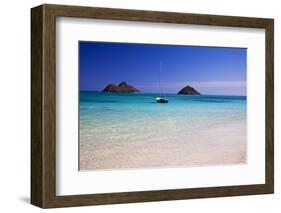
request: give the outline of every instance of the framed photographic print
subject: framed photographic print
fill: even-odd
[[[31,203],[42,208],[125,203],[245,195],[273,193],[274,189],[274,78],[274,66],[273,19],[192,14],[58,5],[42,5],[31,9],[31,84],[32,135],[31,148]]]

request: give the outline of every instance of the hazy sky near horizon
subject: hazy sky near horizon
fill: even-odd
[[[118,84],[124,81],[140,90],[142,92],[147,92],[156,93],[160,92],[167,93],[176,93],[186,85],[190,85],[203,94],[218,95],[246,95],[246,90],[247,48],[241,48],[207,47],[192,46],[137,44],[121,43],[99,42],[89,42],[79,41],[79,64],[80,90],[101,91],[110,83]],[[160,64],[162,64],[161,75],[160,72]],[[160,80],[160,89],[159,86],[159,78]]]

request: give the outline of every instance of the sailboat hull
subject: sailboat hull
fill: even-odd
[[[168,99],[164,98],[156,98],[156,102],[161,103],[168,103]]]

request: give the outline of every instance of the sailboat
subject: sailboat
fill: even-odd
[[[161,103],[168,103],[168,99],[163,95],[162,95],[158,97],[156,97],[156,102]],[[160,62],[160,66],[159,79],[159,91],[160,89],[160,80],[162,69],[162,65]]]
[[[161,97],[156,97],[156,101],[159,103],[168,103],[168,99],[166,97],[160,96]]]

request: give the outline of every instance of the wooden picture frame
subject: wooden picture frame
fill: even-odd
[[[44,208],[78,206],[108,204],[125,203],[172,200],[244,195],[263,194],[273,193],[274,189],[274,72],[274,19],[239,17],[211,15],[206,15],[164,12],[86,7],[74,6],[52,5],[45,4],[31,9],[31,115],[31,204]],[[236,27],[259,28],[265,29],[266,35],[266,124],[265,152],[266,152],[265,184],[251,185],[227,186],[200,188],[145,191],[78,195],[60,196],[56,196],[56,66],[56,17],[88,18],[118,20],[169,23]]]

